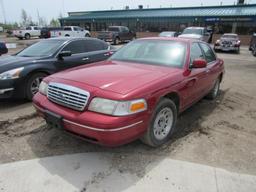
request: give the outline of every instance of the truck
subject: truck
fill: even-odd
[[[89,31],[77,26],[64,26],[62,30],[57,30],[51,31],[51,37],[89,37],[91,36]]]
[[[104,31],[98,32],[98,34],[97,38],[103,40],[107,42],[111,42],[115,44],[116,45],[122,42],[129,41],[130,41],[136,38],[136,33],[132,32],[128,27],[122,26],[109,26],[107,30],[108,31]]]
[[[13,32],[14,36],[21,40],[25,38],[26,39],[30,39],[32,37],[39,37],[41,33],[41,27],[37,26],[31,26],[24,28],[25,29],[16,30]]]

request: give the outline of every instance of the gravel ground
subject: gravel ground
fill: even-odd
[[[226,68],[226,74],[221,89],[221,93],[216,101],[202,100],[179,116],[178,125],[179,130],[174,136],[170,142],[159,148],[155,149],[145,146],[141,142],[136,141],[127,145],[115,148],[107,148],[92,144],[86,142],[73,137],[59,130],[53,129],[47,126],[41,118],[36,116],[30,102],[29,104],[22,101],[0,101],[0,163],[10,162],[56,155],[70,154],[84,152],[113,152],[116,156],[116,165],[120,167],[121,171],[128,171],[136,173],[138,175],[143,174],[140,167],[144,167],[149,163],[153,161],[157,161],[157,157],[169,158],[187,161],[209,165],[222,168],[241,173],[256,174],[256,153],[255,149],[256,143],[256,88],[255,84],[256,80],[256,58],[251,55],[247,50],[247,48],[243,48],[240,55],[229,53],[220,53],[219,57],[224,59]]]

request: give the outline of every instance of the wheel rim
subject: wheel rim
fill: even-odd
[[[214,96],[218,96],[217,95],[219,91],[220,83],[219,85],[219,80],[217,80],[216,84],[215,82],[214,91]]]
[[[38,77],[36,78],[32,81],[30,91],[31,89],[31,94],[34,95],[39,91],[39,87],[41,82],[43,78],[44,77]]]
[[[166,138],[170,132],[173,124],[173,113],[171,109],[166,107],[167,108],[162,109],[157,115],[154,122],[154,127],[153,129],[155,138],[158,140],[162,140]]]
[[[116,40],[116,44],[119,44],[120,43],[118,37]]]

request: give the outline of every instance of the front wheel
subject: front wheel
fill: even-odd
[[[26,86],[26,98],[31,101],[32,100],[34,95],[39,91],[39,86],[44,77],[48,76],[44,73],[36,73],[34,74],[28,78]]]
[[[30,34],[26,33],[28,34],[25,34],[25,39],[27,40],[31,38]]]
[[[149,126],[146,132],[142,138],[141,139],[142,142],[148,145],[153,147],[157,147],[167,142],[170,138],[174,132],[175,127],[177,119],[177,108],[175,104],[172,100],[165,98],[163,98],[158,104],[153,113],[151,119]]]
[[[86,37],[90,37],[90,34],[87,33],[85,36]]]

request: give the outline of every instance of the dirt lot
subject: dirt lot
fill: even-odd
[[[130,169],[138,174],[140,173],[140,167],[154,160],[156,156],[164,157],[199,163],[227,169],[233,171],[243,173],[256,174],[256,99],[256,58],[251,55],[246,48],[243,48],[240,55],[224,53],[220,53],[219,57],[224,59],[226,67],[226,73],[219,98],[215,101],[202,100],[184,113],[180,115],[178,123],[179,130],[169,143],[157,149],[150,148],[137,141],[121,147],[115,148],[107,148],[88,143],[70,136],[61,131],[47,127],[44,121],[35,115],[31,103],[26,103],[22,101],[4,101],[0,102],[0,163],[57,155],[68,154],[83,152],[97,152],[99,151],[116,153],[117,158],[117,166],[121,164],[123,169]],[[127,160],[122,161],[123,157]]]

